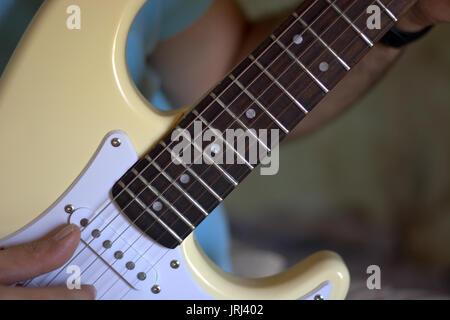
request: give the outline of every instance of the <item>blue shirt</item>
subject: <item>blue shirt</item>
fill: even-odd
[[[127,48],[127,57],[129,70],[132,78],[145,97],[151,101],[154,106],[166,110],[171,106],[161,90],[158,76],[146,63],[146,58],[153,50],[159,41],[166,39],[178,33],[188,27],[206,11],[212,0],[148,0],[139,13],[134,22],[130,31]],[[44,0],[0,0],[0,74],[2,74],[5,67],[26,28],[43,1]],[[196,229],[196,237],[205,252],[212,260],[226,271],[230,271],[228,231],[228,226],[223,209],[219,207]]]

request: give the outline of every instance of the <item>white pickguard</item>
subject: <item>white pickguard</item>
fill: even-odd
[[[52,286],[65,285],[72,273],[67,273],[68,266],[78,266],[81,271],[81,283],[96,285],[98,299],[194,299],[203,300],[212,298],[195,280],[180,248],[168,249],[161,246],[149,238],[131,224],[119,211],[113,202],[110,193],[111,188],[138,159],[135,150],[126,134],[118,130],[107,135],[94,157],[80,177],[54,205],[33,222],[11,236],[0,241],[0,246],[9,246],[37,239],[55,228],[67,223],[77,224],[82,229],[81,241],[73,257],[59,269],[26,282],[24,286]],[[331,282],[325,282],[316,289],[302,298],[308,300],[313,299],[319,295],[327,300],[330,295],[332,287]],[[115,148],[111,142],[115,138],[120,139],[121,145]],[[74,208],[73,214],[68,214],[64,208],[69,205]],[[80,225],[84,218],[90,223],[84,228]],[[93,238],[93,230],[101,231],[99,237]],[[104,248],[104,241],[110,241],[111,248]],[[176,260],[180,266],[174,269],[171,265]],[[156,285],[160,289],[158,293],[151,292]],[[119,251],[123,254],[119,260],[115,254]],[[126,265],[130,263],[135,265],[131,271]]]
[[[61,268],[32,280],[26,286],[47,286],[64,285],[71,274],[66,273],[67,266],[77,265],[81,268],[81,283],[94,284],[97,290],[97,299],[207,299],[211,298],[195,281],[186,263],[180,248],[170,250],[159,245],[144,235],[136,228],[120,213],[112,202],[110,190],[114,183],[139,159],[127,135],[118,131],[110,134],[106,137],[94,158],[80,177],[63,197],[59,199],[55,205],[28,226],[6,239],[0,242],[3,247],[34,240],[55,228],[69,222],[80,226],[81,219],[87,218],[90,223],[86,228],[82,228],[82,240],[71,260]],[[112,147],[111,140],[115,138],[121,139],[120,147]],[[71,216],[64,210],[67,205],[73,206],[75,210]],[[102,231],[100,237],[94,239],[91,234],[94,229]],[[106,250],[102,243],[107,240],[112,241],[112,247]],[[124,256],[119,260],[114,258],[114,253],[120,250]],[[178,261],[180,265],[176,270],[170,266],[172,260]],[[160,293],[154,294],[151,290],[154,285],[160,286]],[[134,270],[128,270],[125,265],[132,261],[135,265]],[[137,276],[142,271],[146,276],[145,280],[139,280]]]

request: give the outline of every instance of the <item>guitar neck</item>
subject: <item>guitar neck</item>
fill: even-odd
[[[188,112],[177,125],[158,145],[131,168],[113,187],[112,193],[117,204],[134,224],[157,242],[169,248],[176,248],[260,162],[251,160],[250,146],[240,150],[233,142],[240,137],[230,142],[226,134],[232,130],[245,133],[244,138],[252,139],[262,152],[271,152],[298,124],[370,50],[377,42],[396,22],[399,16],[416,1],[410,0],[307,0],[295,11],[246,58]],[[184,136],[190,136],[191,142],[182,151],[184,161],[174,161],[177,147]],[[379,12],[379,28],[369,28],[368,19]],[[207,129],[214,129],[217,134],[214,139],[200,139]],[[261,139],[258,132],[276,132],[277,139]],[[203,150],[208,150],[210,161],[204,161]],[[217,157],[233,161],[216,162]],[[187,155],[190,161],[185,161]]]

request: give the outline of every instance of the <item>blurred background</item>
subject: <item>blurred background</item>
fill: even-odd
[[[233,261],[235,274],[256,277],[278,272],[319,250],[330,249],[342,255],[350,270],[352,281],[349,299],[450,298],[450,41],[450,26],[439,26],[422,41],[410,47],[400,61],[380,83],[357,105],[337,120],[306,138],[282,145],[280,157],[280,173],[274,176],[251,175],[225,203],[230,219],[233,241]],[[283,11],[298,4],[298,0],[241,0],[242,5],[252,19]],[[382,291],[371,291],[366,288],[367,267],[374,264],[381,267]]]

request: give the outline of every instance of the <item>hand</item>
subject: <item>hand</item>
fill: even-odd
[[[446,23],[450,22],[450,0],[419,0],[399,21],[398,26],[401,30],[412,32],[416,32],[421,30],[428,26],[437,24]]]
[[[65,263],[73,254],[80,240],[80,230],[75,225],[69,225],[55,230],[40,240],[22,245],[8,248],[0,250],[0,299],[55,299],[59,300],[70,299],[94,299],[96,294],[94,286],[81,286],[81,289],[70,290],[65,287],[28,288],[22,287],[7,287],[17,282],[29,279],[56,269]]]

